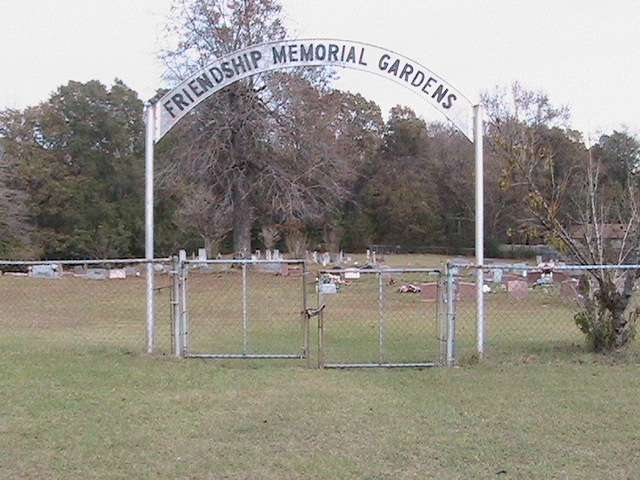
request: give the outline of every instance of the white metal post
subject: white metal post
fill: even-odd
[[[456,343],[455,304],[454,306],[455,299],[454,272],[451,266],[448,263],[446,270],[447,279],[446,288],[446,314],[447,322],[446,326],[447,334],[446,362],[449,367],[454,366],[456,358]]]
[[[155,349],[156,332],[155,319],[154,284],[154,266],[152,262],[154,258],[154,213],[153,209],[154,199],[154,127],[155,122],[153,106],[147,105],[145,112],[146,133],[145,138],[145,257],[148,262],[146,276],[147,277],[146,300],[147,340],[147,353],[153,353]]]
[[[247,267],[246,263],[242,263],[242,303],[243,325],[243,354],[246,355],[249,353],[248,336],[248,327],[249,329],[248,320],[247,289]]]
[[[183,356],[182,339],[182,331],[181,298],[181,277],[182,261],[181,263],[176,255],[172,259],[172,273],[173,303],[172,303],[174,322],[174,352],[176,357],[179,358]]]
[[[476,304],[477,308],[476,312],[477,328],[477,352],[480,359],[482,359],[484,352],[484,308],[483,285],[484,243],[484,207],[483,172],[483,127],[482,110],[481,105],[474,105],[474,136],[475,158],[475,243],[476,265]]]
[[[378,271],[378,295],[379,317],[379,323],[378,328],[379,332],[379,364],[383,364],[385,361],[385,347],[384,302],[384,291],[382,273]]]

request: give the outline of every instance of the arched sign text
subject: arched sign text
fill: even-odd
[[[396,82],[418,94],[453,123],[469,140],[473,141],[473,105],[467,98],[444,79],[419,63],[394,52],[376,46],[352,41],[312,39],[273,42],[252,46],[223,56],[197,71],[161,98],[154,106],[155,142],[159,141],[179,120],[214,93],[239,80],[261,73],[284,68],[318,66],[342,67],[369,72]]]

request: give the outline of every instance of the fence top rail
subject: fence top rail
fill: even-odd
[[[397,268],[371,269],[345,268],[339,269],[323,269],[318,272],[321,274],[333,274],[356,273],[360,273],[364,274],[371,273],[426,273],[442,274],[441,270],[436,268],[409,268],[395,267]]]
[[[171,258],[142,259],[136,258],[134,259],[102,259],[80,260],[45,260],[33,261],[11,260],[0,260],[0,266],[24,266],[47,265],[89,265],[128,264],[147,264],[166,263],[171,261]]]
[[[302,259],[293,259],[271,260],[262,260],[240,259],[217,259],[215,260],[184,260],[183,263],[188,264],[196,264],[200,265],[205,264],[245,264],[249,265],[256,264],[291,264],[302,265],[306,263],[306,261]]]
[[[454,263],[450,263],[449,268],[459,268],[474,269],[481,268],[484,270],[494,270],[498,269],[507,270],[515,270],[535,272],[550,271],[600,270],[619,270],[640,269],[640,264],[618,264],[588,265],[549,265],[548,267],[544,267],[529,265],[507,264],[477,266],[473,264]]]

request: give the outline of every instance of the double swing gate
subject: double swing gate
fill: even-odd
[[[181,357],[223,359],[279,359],[304,360],[321,368],[377,367],[427,367],[443,364],[447,357],[447,319],[442,275],[438,269],[346,269],[309,272],[302,260],[267,261],[239,260],[175,260],[173,264],[173,284],[171,300],[173,345],[175,354]]]

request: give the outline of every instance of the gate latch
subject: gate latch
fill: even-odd
[[[307,319],[309,319],[315,316],[318,316],[324,309],[326,304],[322,304],[319,308],[309,308],[303,311],[303,313]]]

